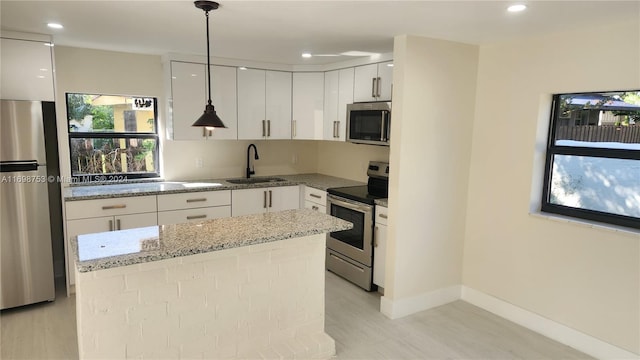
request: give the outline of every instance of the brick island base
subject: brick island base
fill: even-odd
[[[100,358],[104,359],[129,358],[204,358],[208,359],[245,358],[325,359],[335,354],[335,341],[324,332],[325,234],[309,236],[107,269],[87,272],[76,272],[76,294],[79,355],[80,359]]]

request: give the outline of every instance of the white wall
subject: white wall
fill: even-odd
[[[349,142],[322,141],[317,143],[318,153],[317,172],[328,175],[345,178],[357,181],[366,182],[368,178],[366,173],[369,161],[376,161],[389,162],[389,147],[381,146],[347,143]]]
[[[390,155],[390,183],[387,269],[385,293],[380,309],[391,317],[398,317],[458,298],[462,275],[462,260],[466,203],[476,83],[478,48],[470,45],[412,36],[399,36],[394,39],[394,95],[391,150]]]
[[[531,201],[539,208],[544,146],[547,132],[551,94],[565,92],[640,89],[640,53],[639,22],[634,22],[533,38],[516,42],[481,47],[470,172],[463,278],[464,285],[629,351],[640,354],[640,235],[594,228],[567,221],[552,221],[546,218],[529,214]]]

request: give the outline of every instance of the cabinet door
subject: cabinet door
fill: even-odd
[[[206,102],[206,65],[202,64],[178,62],[171,61],[171,74],[172,108],[173,136],[173,140],[202,140],[206,138],[206,133],[203,128],[190,126],[202,115],[205,108]]]
[[[3,100],[27,100],[54,101],[54,90],[51,47],[40,41],[10,39],[2,38],[0,42],[0,65],[2,77],[0,84],[0,91]]]
[[[158,224],[157,219],[157,211],[152,213],[133,214],[127,215],[120,215],[114,217],[115,225],[115,230],[123,230],[135,228],[153,226]]]
[[[355,67],[354,90],[354,102],[363,102],[376,101],[377,99],[375,95],[374,79],[377,78],[377,64],[368,64],[370,65],[359,66]]]
[[[319,72],[315,73],[293,73],[293,96],[292,139],[323,139],[323,133],[324,90],[324,73]]]
[[[279,187],[269,188],[270,193],[269,195],[270,199],[269,204],[269,212],[274,212],[286,210],[296,209],[300,208],[300,186],[287,186],[285,187]]]
[[[337,126],[336,133],[337,135],[336,140],[341,141],[345,141],[346,137],[347,110],[347,105],[354,102],[354,84],[355,68],[347,68],[339,71],[339,88]]]
[[[263,139],[265,136],[263,130],[265,126],[263,121],[266,120],[265,111],[266,104],[265,85],[265,71],[257,69],[237,69],[237,76],[238,108],[238,139]]]
[[[374,231],[374,252],[373,275],[373,283],[383,288],[385,287],[385,269],[387,241],[387,225],[376,223]]]
[[[115,225],[113,216],[109,216],[107,217],[92,218],[86,219],[72,220],[66,221],[67,239],[65,245],[66,257],[65,261],[67,269],[67,286],[71,286],[75,284],[75,258],[72,251],[71,242],[73,238],[79,235],[93,233],[105,232],[113,230]]]
[[[266,102],[267,138],[272,139],[291,139],[291,119],[292,111],[291,107],[292,95],[292,73],[280,71],[266,71]]]
[[[378,101],[391,101],[392,95],[393,71],[393,61],[378,63],[378,71],[379,83],[377,91],[379,96],[378,97]]]
[[[338,107],[339,91],[339,77],[340,71],[338,70],[325,72],[324,81],[324,111],[323,115],[324,119],[323,134],[323,140],[337,140],[336,128],[339,117]]]
[[[255,189],[232,190],[232,216],[238,216],[262,213],[266,212],[268,203],[268,188],[257,188]]]
[[[211,139],[238,139],[238,131],[237,126],[238,122],[237,115],[237,92],[236,67],[211,65],[211,72],[212,102],[216,110],[216,112],[227,128],[213,129]],[[203,104],[201,109],[204,110]]]
[[[311,209],[317,211],[321,213],[326,213],[326,206],[319,205],[313,202],[309,201],[305,201],[305,208],[307,209]]]

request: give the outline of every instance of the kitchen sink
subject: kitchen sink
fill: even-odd
[[[265,183],[278,182],[287,181],[286,179],[273,177],[260,177],[256,178],[245,178],[231,179],[227,179],[226,181],[233,184],[252,184]]]

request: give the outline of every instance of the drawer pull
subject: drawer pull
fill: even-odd
[[[316,198],[320,199],[323,198],[319,195],[311,193],[310,196]]]
[[[204,202],[208,200],[205,198],[197,198],[195,199],[187,199],[186,201],[187,203],[198,202]]]
[[[319,209],[319,207],[314,205],[313,204],[312,209],[318,211]]]
[[[387,219],[388,218],[386,214],[382,213],[383,214],[379,214],[379,217],[383,219]]]
[[[114,231],[113,222],[113,220],[109,220],[109,231]]]
[[[120,204],[116,205],[102,206],[102,210],[120,209],[126,208],[126,204]]]
[[[203,215],[205,214],[201,215],[195,215],[187,216],[186,219],[189,220],[198,219],[202,219],[207,217],[207,215]]]

